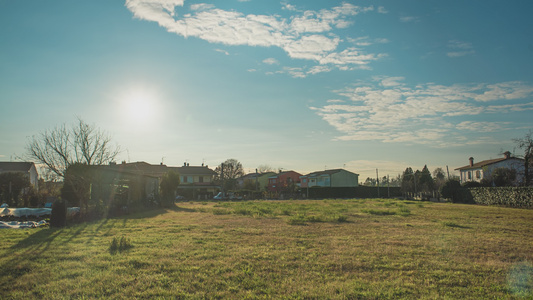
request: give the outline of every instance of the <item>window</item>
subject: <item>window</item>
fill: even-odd
[[[481,173],[478,169],[478,171],[476,171],[476,179],[480,179],[481,177]]]
[[[186,183],[188,182],[188,180],[187,176],[183,176],[183,182]]]
[[[199,176],[199,183],[203,183],[204,182],[203,177],[204,176]]]
[[[470,171],[468,171],[468,179],[471,180],[472,178],[472,172]]]

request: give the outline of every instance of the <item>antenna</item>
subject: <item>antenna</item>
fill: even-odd
[[[132,162],[130,160],[129,150],[127,149],[126,149],[127,153],[128,163]]]

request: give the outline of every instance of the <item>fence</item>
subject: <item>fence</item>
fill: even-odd
[[[389,197],[393,198],[402,196],[401,189],[398,187],[379,187],[359,186],[357,187],[313,187],[308,189],[302,188],[301,192],[305,194],[309,193],[308,198],[314,199],[337,198],[379,198],[377,197],[385,198]]]

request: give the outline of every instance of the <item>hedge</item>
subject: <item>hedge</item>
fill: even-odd
[[[518,208],[524,208],[533,209],[533,188],[529,187],[482,187],[478,188],[468,188],[469,193],[473,199],[474,203],[485,205],[494,205]]]

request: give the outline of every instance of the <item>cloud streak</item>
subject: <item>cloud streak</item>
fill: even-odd
[[[430,83],[410,87],[403,83],[404,77],[385,77],[375,77],[371,82],[344,89],[335,92],[345,98],[344,103],[337,99],[322,107],[310,108],[341,133],[336,140],[373,140],[385,142],[397,142],[417,144],[426,144],[438,147],[461,145],[468,143],[476,143],[476,139],[466,142],[465,132],[485,133],[509,130],[512,124],[507,122],[491,122],[457,121],[457,116],[484,117],[491,114],[501,114],[519,111],[533,110],[533,103],[525,99],[533,95],[533,87],[520,82],[506,82],[494,84],[458,84],[447,86]],[[482,142],[491,142],[484,138]]]
[[[330,9],[323,9],[319,11],[299,11],[293,6],[284,3],[284,10],[294,14],[291,18],[285,18],[275,15],[257,15],[219,9],[210,4],[193,4],[186,8],[184,0],[126,0],[125,5],[133,14],[135,18],[148,21],[156,22],[167,31],[185,37],[196,37],[212,43],[228,45],[242,45],[266,47],[278,47],[284,50],[288,56],[294,59],[310,60],[321,65],[331,65],[343,69],[362,69],[369,68],[368,64],[385,56],[385,54],[366,53],[360,48],[366,45],[362,43],[356,47],[340,47],[343,40],[332,32],[333,29],[340,29],[348,27],[353,23],[352,18],[359,14],[374,11],[374,6],[363,7],[345,3]],[[305,71],[304,74],[313,74],[315,71]]]

